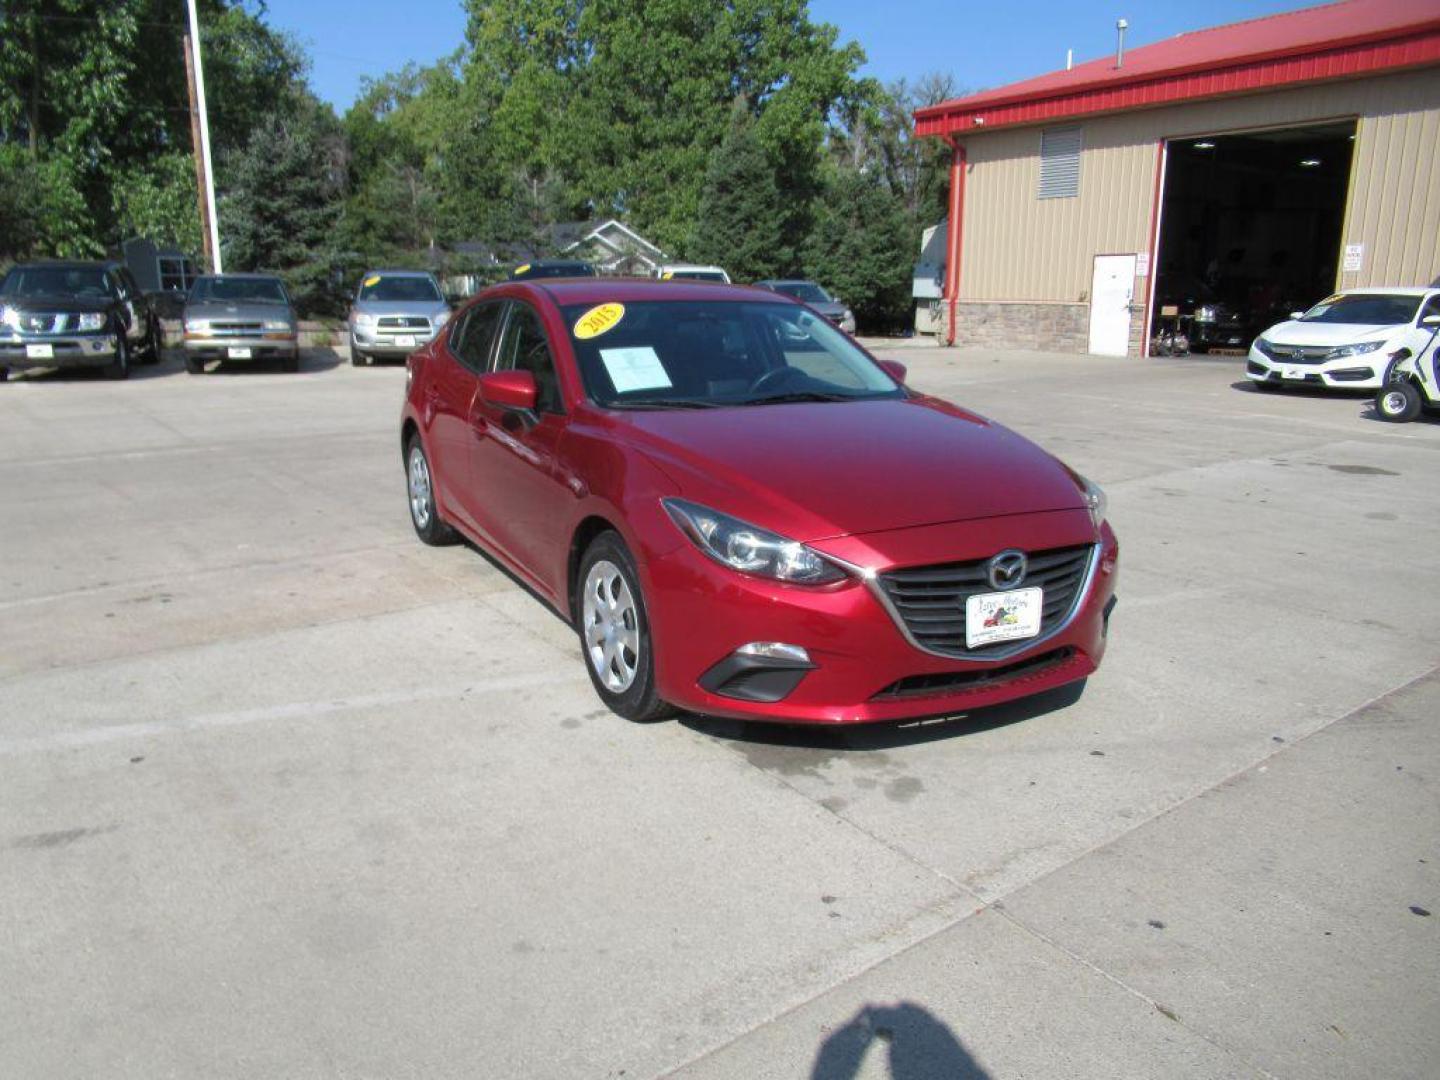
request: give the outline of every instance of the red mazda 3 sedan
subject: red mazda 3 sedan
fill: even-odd
[[[1089,676],[1101,660],[1115,585],[1117,547],[1098,488],[1016,433],[950,403],[908,390],[901,364],[879,362],[810,308],[777,294],[733,286],[615,279],[514,281],[484,291],[410,359],[401,433],[412,522],[424,543],[468,539],[488,552],[574,625],[594,688],[612,711],[636,721],[675,711],[800,723],[838,724],[952,714],[1044,691]]]

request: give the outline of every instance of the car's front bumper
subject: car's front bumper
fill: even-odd
[[[41,368],[90,367],[108,365],[116,359],[117,339],[113,333],[78,334],[33,336],[13,335],[0,337],[0,366],[14,370]]]
[[[1342,389],[1374,389],[1380,386],[1391,355],[1383,348],[1369,353],[1320,362],[1287,360],[1271,357],[1252,344],[1247,357],[1246,377],[1255,382],[1266,382],[1279,386],[1303,386]]]
[[[1002,659],[989,661],[943,657],[916,646],[882,603],[872,582],[856,579],[821,589],[786,585],[733,572],[685,544],[647,566],[647,604],[652,625],[658,690],[667,701],[700,714],[806,724],[844,724],[951,715],[1043,692],[1088,677],[1101,661],[1115,588],[1118,545],[1106,525],[1085,590],[1062,625]],[[882,571],[901,566],[920,566],[984,557],[1009,547],[1035,551],[1096,541],[1088,514],[1078,511],[1026,515],[1003,522],[954,523],[826,542],[814,546],[850,564]],[[736,656],[741,645],[772,641],[805,648],[809,665],[778,662],[757,665]]]
[[[273,332],[230,337],[206,336],[186,333],[183,344],[186,357],[205,361],[229,361],[248,362],[297,358],[299,353],[297,335]]]
[[[369,355],[398,358],[407,356],[417,349],[429,343],[440,329],[423,330],[418,328],[392,331],[388,330],[368,329],[357,326],[351,326],[351,345],[357,351]]]

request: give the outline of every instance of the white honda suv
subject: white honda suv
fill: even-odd
[[[1440,288],[1356,288],[1331,295],[1304,313],[1293,313],[1291,320],[1272,326],[1255,339],[1250,349],[1245,373],[1258,389],[1275,389],[1291,386],[1369,389],[1381,387],[1391,366],[1424,346],[1432,331],[1420,325],[1425,317],[1440,314]]]

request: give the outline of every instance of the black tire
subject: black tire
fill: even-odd
[[[200,358],[186,355],[184,362],[186,371],[192,375],[200,375],[204,373],[204,362]]]
[[[1376,396],[1375,410],[1380,419],[1388,422],[1399,423],[1412,421],[1419,415],[1425,403],[1420,389],[1411,381],[1405,380],[1391,383],[1382,387]]]
[[[9,369],[6,367],[0,367],[0,383],[8,381],[9,375]]]
[[[281,371],[287,373],[296,373],[299,369],[299,361],[298,354],[281,358],[280,365]]]
[[[105,377],[112,380],[123,380],[129,378],[130,368],[130,350],[129,343],[122,330],[117,336],[116,354],[114,360],[102,369]]]
[[[581,559],[576,580],[574,623],[579,637],[583,662],[597,693],[606,706],[621,717],[639,723],[659,721],[675,715],[679,710],[659,697],[655,683],[653,642],[640,580],[630,553],[617,533],[608,530],[593,540]],[[603,664],[611,673],[623,679],[625,673],[617,667],[626,651],[624,645],[616,650],[616,661],[607,661],[603,656],[605,646],[600,642],[595,643],[602,655],[592,656],[586,610],[586,593],[593,572],[598,569],[601,577],[595,583],[598,595],[614,596],[614,591],[606,592],[605,577],[622,579],[634,625],[622,618],[614,621],[632,631],[637,646],[633,654],[633,673],[628,684],[617,690],[606,685],[596,665]]]
[[[160,362],[163,356],[163,347],[162,343],[163,333],[158,324],[157,320],[152,317],[150,321],[146,345],[144,352],[145,364],[154,364]]]
[[[419,434],[412,436],[407,446],[405,455],[407,498],[412,524],[419,539],[429,546],[446,546],[458,542],[459,537],[455,530],[440,518],[434,496],[433,474]],[[417,457],[423,476],[423,485],[417,474]]]
[[[349,358],[351,366],[367,366],[371,360],[362,353],[357,351],[352,340],[349,346]]]

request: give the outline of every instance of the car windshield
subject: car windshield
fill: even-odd
[[[280,280],[275,278],[245,278],[201,277],[194,284],[190,299],[197,302],[217,302],[287,304],[288,300]]]
[[[699,270],[674,270],[666,273],[666,279],[681,279],[707,281],[723,283],[727,282],[726,276],[722,271]]]
[[[402,276],[372,275],[362,280],[358,299],[391,302],[429,302],[440,303],[443,299],[433,280],[427,276],[407,275]]]
[[[803,307],[783,302],[649,301],[645,302],[574,305],[564,309],[581,375],[590,398],[599,405],[616,408],[697,408],[758,405],[790,401],[842,401],[860,398],[901,397],[906,392],[842,333]]]
[[[1408,322],[1415,316],[1422,297],[1396,294],[1343,294],[1330,297],[1314,306],[1301,317],[1301,322],[1377,325],[1392,325]]]
[[[3,294],[16,298],[46,295],[104,297],[112,295],[103,269],[97,267],[15,267],[4,280]]]
[[[832,302],[832,298],[822,287],[810,282],[784,282],[773,285],[776,291],[808,304],[819,304]]]

